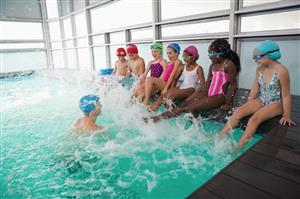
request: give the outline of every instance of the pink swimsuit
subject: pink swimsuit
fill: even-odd
[[[217,71],[212,71],[212,75],[213,75],[212,79],[208,92],[208,96],[214,96],[220,94],[224,95],[223,89],[223,85],[229,81],[229,75],[224,71],[224,67],[223,70]]]
[[[175,63],[174,62],[172,63],[167,64],[166,68],[165,68],[162,76],[162,80],[166,82],[167,82],[174,68]]]

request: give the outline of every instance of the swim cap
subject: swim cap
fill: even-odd
[[[97,102],[99,102],[100,98],[98,96],[94,95],[85,95],[87,96],[83,96],[80,100],[79,106],[81,110],[84,114],[88,114],[92,112],[96,107],[97,106]]]
[[[136,45],[134,44],[130,44],[127,48],[127,53],[130,54],[138,54],[138,49]]]
[[[124,48],[118,48],[116,54],[118,56],[126,56],[126,52]]]
[[[168,48],[172,48],[176,53],[180,54],[180,47],[178,43],[171,43],[173,44],[169,44],[168,47]]]
[[[154,49],[160,52],[161,55],[162,53],[162,43],[161,42],[158,42],[154,43],[152,46],[151,44],[151,49]]]
[[[196,58],[196,61],[199,57],[199,54],[197,48],[195,46],[191,45],[187,47],[187,49],[186,47],[184,51]]]
[[[280,49],[277,43],[271,40],[266,40],[260,43],[254,48],[259,51],[263,54],[267,54],[264,56],[266,56],[271,59],[275,61],[281,58],[281,56]],[[271,53],[267,53],[270,52],[272,52]],[[270,51],[275,51],[273,52]],[[276,51],[277,50],[279,51]]]

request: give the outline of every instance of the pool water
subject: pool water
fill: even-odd
[[[113,81],[92,74],[66,71],[40,71],[35,75],[28,77],[1,80],[1,137],[0,198],[53,198],[57,197],[72,198],[183,198],[189,195],[237,157],[244,151],[260,140],[261,136],[255,136],[243,151],[236,153],[232,151],[242,133],[240,129],[235,130],[233,136],[221,141],[216,141],[217,132],[222,128],[221,124],[201,118],[190,118],[189,114],[154,124],[145,124],[142,119],[151,115],[142,105],[132,101],[129,91]],[[108,128],[105,132],[90,134],[76,131],[72,127],[73,122],[82,115],[77,104],[81,95],[95,93],[100,95],[103,108],[97,123]]]

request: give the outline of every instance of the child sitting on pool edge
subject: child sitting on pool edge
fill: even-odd
[[[87,95],[85,96],[84,96],[80,99],[79,106],[81,110],[84,114],[84,117],[80,118],[75,122],[74,126],[83,131],[89,131],[87,132],[98,131],[104,129],[104,127],[95,124],[97,117],[100,115],[102,106],[99,100],[101,99],[98,96],[94,95]]]

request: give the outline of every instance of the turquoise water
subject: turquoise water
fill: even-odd
[[[141,118],[150,115],[143,106],[132,101],[129,91],[112,81],[88,74],[74,73],[59,71],[43,71],[31,77],[7,80],[1,80],[1,156],[0,179],[1,191],[0,198],[74,198],[182,198],[186,197],[236,158],[243,152],[234,153],[233,148],[242,132],[239,128],[234,132],[234,136],[217,142],[215,136],[222,126],[218,123],[199,118],[194,120],[192,125],[188,122],[191,118],[187,115],[154,124],[145,124]],[[79,99],[83,94],[96,93],[100,95],[103,106],[102,114],[96,122],[107,127],[105,132],[90,134],[77,132],[72,129],[72,124],[81,114],[78,107]],[[262,138],[255,136],[246,147],[247,149]]]

